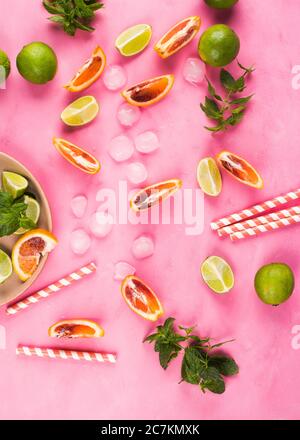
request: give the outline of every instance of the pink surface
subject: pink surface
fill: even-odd
[[[13,66],[6,90],[0,90],[0,149],[24,163],[41,182],[53,210],[54,230],[61,244],[50,256],[45,269],[30,291],[40,288],[91,260],[96,260],[98,273],[61,294],[13,317],[6,317],[4,307],[0,312],[0,322],[7,330],[7,349],[0,351],[0,418],[81,418],[85,419],[126,418],[191,418],[195,419],[248,418],[299,418],[299,354],[291,345],[291,329],[300,321],[298,284],[299,280],[299,230],[297,226],[236,244],[221,240],[209,229],[209,222],[217,217],[299,186],[300,135],[299,130],[300,92],[291,88],[291,67],[299,62],[299,5],[297,0],[268,0],[241,0],[233,11],[224,15],[207,8],[202,0],[120,0],[106,1],[106,8],[98,14],[95,32],[90,35],[79,33],[73,40],[47,21],[47,14],[38,3],[25,0],[1,0],[0,47],[9,53]],[[66,129],[59,120],[60,111],[75,97],[61,87],[88,56],[98,43],[105,50],[109,64],[121,64],[127,69],[129,84],[164,73],[176,73],[175,87],[163,102],[144,111],[138,124],[125,132],[131,137],[145,130],[154,130],[159,134],[161,149],[146,157],[135,153],[133,160],[143,161],[149,172],[148,183],[173,177],[182,178],[185,188],[196,188],[195,171],[199,159],[226,148],[246,157],[260,170],[265,182],[265,189],[260,192],[243,186],[224,175],[224,187],[219,199],[205,199],[205,229],[203,234],[195,237],[186,235],[183,225],[117,225],[106,239],[95,239],[89,253],[79,258],[70,251],[69,236],[74,229],[87,226],[89,216],[96,210],[95,195],[100,188],[117,188],[119,179],[125,179],[126,165],[114,163],[107,152],[110,139],[124,131],[116,120],[116,111],[122,99],[118,93],[107,91],[100,80],[87,91],[101,102],[101,115],[92,125],[75,130]],[[203,18],[202,30],[216,22],[228,22],[241,37],[240,61],[245,65],[255,64],[256,68],[248,88],[256,94],[241,125],[225,134],[212,136],[201,127],[207,122],[199,107],[207,86],[193,87],[182,79],[182,66],[187,57],[196,56],[197,38],[180,53],[166,61],[160,60],[150,47],[139,56],[126,60],[116,53],[113,43],[120,31],[133,24],[144,22],[153,25],[153,43],[177,20],[197,13]],[[221,339],[236,338],[227,348],[240,365],[240,375],[228,380],[226,392],[221,396],[201,393],[196,386],[178,384],[180,362],[176,359],[167,372],[162,370],[152,347],[141,343],[154,326],[131,312],[120,295],[118,282],[113,280],[113,265],[120,260],[124,260],[137,267],[137,274],[146,280],[158,294],[164,305],[166,316],[175,316],[180,324],[198,324],[199,333]],[[45,346],[55,343],[47,335],[48,326],[60,319],[80,316],[100,320],[107,334],[101,341],[59,343],[55,345],[118,352],[118,362],[115,366],[15,357],[17,343]],[[253,289],[253,277],[260,266],[273,261],[287,262],[294,269],[297,287],[291,299],[279,308],[268,307],[259,301]],[[54,48],[59,58],[59,70],[55,80],[45,86],[30,85],[20,77],[14,64],[15,57],[23,45],[35,40],[42,40]],[[75,143],[86,146],[100,158],[103,167],[99,176],[86,176],[69,166],[55,151],[51,142],[53,136],[67,137]],[[199,267],[204,258],[214,253],[231,262],[237,283],[230,294],[220,297],[208,290],[200,278]],[[133,240],[141,234],[151,234],[155,241],[155,254],[146,260],[134,260],[130,250]],[[89,194],[88,214],[81,220],[75,219],[69,210],[72,197],[81,193]]]

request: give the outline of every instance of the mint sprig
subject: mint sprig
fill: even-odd
[[[12,234],[17,231],[21,227],[27,229],[32,229],[36,226],[34,222],[26,216],[27,205],[24,201],[24,196],[18,199],[14,199],[9,193],[0,190],[0,237],[8,236]]]

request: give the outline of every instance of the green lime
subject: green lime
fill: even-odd
[[[239,0],[204,0],[207,5],[213,8],[220,9],[226,9],[231,7],[235,5],[238,1]]]
[[[0,284],[4,283],[6,280],[6,279],[10,277],[12,273],[12,263],[10,258],[5,252],[0,249]]]
[[[20,74],[27,80],[35,84],[44,84],[53,79],[56,73],[57,69],[57,58],[54,52],[51,47],[44,43],[40,42],[33,42],[23,47],[23,48],[17,57],[17,67]]]
[[[254,283],[257,294],[264,303],[274,305],[279,305],[288,299],[291,295],[294,288],[294,276],[292,271],[289,266],[283,263],[273,263],[262,266],[256,274]]]
[[[32,220],[36,225],[38,221],[40,214],[40,206],[38,202],[33,198],[29,196],[25,195],[24,200],[25,204],[27,204],[27,208],[25,213],[28,218]],[[14,233],[18,235],[19,235],[23,234],[29,230],[24,228],[20,228]]]
[[[225,260],[220,257],[216,256],[210,256],[202,263],[201,268],[201,272],[203,279],[208,286],[215,292],[220,294],[229,292],[233,288],[234,284],[234,276],[231,268]]]
[[[132,56],[137,54],[141,52],[149,44],[152,34],[152,29],[150,25],[144,24],[138,24],[123,31],[118,37],[115,43],[115,46],[123,56]]]
[[[0,83],[9,76],[11,67],[9,58],[8,57],[6,53],[0,49],[0,70],[2,66],[3,69],[4,67],[5,75],[5,79],[1,73],[1,69],[0,72]]]
[[[5,191],[11,194],[15,199],[21,197],[24,193],[28,186],[28,181],[22,176],[18,174],[11,172],[3,172],[2,177],[2,184],[4,191]]]
[[[198,52],[201,59],[207,64],[214,67],[221,67],[226,65],[233,61],[239,53],[240,45],[240,40],[236,33],[229,27],[223,24],[217,24],[206,29],[199,39]]]

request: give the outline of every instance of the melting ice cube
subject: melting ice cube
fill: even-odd
[[[123,280],[126,276],[130,275],[134,275],[136,271],[136,269],[128,263],[126,262],[121,261],[117,263],[116,263],[114,267],[114,279],[117,280]]]
[[[128,164],[126,172],[127,177],[130,182],[134,184],[139,184],[143,182],[147,179],[148,175],[147,169],[146,168],[142,163],[138,162],[135,162]]]
[[[133,254],[136,259],[143,259],[148,257],[152,255],[154,251],[154,243],[151,237],[143,235],[134,240],[134,241],[131,249]]]
[[[112,215],[108,213],[103,211],[98,211],[100,212],[95,212],[90,219],[89,225],[90,231],[91,229],[92,234],[98,238],[102,238],[108,235],[111,231],[114,223],[114,219]]]
[[[88,201],[86,197],[82,195],[77,195],[79,196],[75,196],[71,201],[71,210],[74,216],[78,218],[82,218],[84,215],[86,211]]]
[[[204,80],[205,76],[204,64],[202,63],[200,59],[194,58],[187,58],[187,59],[184,64],[183,71],[183,75],[186,81],[190,83],[195,85],[200,83]]]
[[[154,132],[150,131],[146,131],[136,136],[135,140],[134,140],[136,148],[140,153],[147,154],[152,152],[159,148],[160,145],[159,140],[157,136]]]
[[[132,106],[126,103],[122,103],[124,104],[121,104],[117,112],[117,117],[121,125],[125,126],[130,127],[133,125],[140,119],[141,113],[140,109],[138,107]]]
[[[108,149],[110,155],[115,161],[120,162],[128,160],[133,154],[134,152],[134,147],[133,143],[130,138],[124,135],[120,135],[115,137],[111,140],[109,147],[109,151]]]
[[[85,254],[89,249],[91,245],[91,239],[84,229],[76,229],[78,230],[74,230],[71,234],[71,239],[70,243],[72,251],[76,254],[81,255]]]
[[[108,89],[113,91],[116,90],[120,89],[125,85],[127,80],[127,76],[125,71],[122,66],[115,65],[111,65],[113,66],[108,66],[105,70],[103,74],[103,80],[104,84],[107,88]]]

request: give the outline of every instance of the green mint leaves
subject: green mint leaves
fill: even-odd
[[[27,229],[31,229],[36,227],[35,223],[30,219],[26,216],[27,203],[24,203],[24,197],[15,200],[9,193],[0,190],[0,237],[8,236],[12,234],[17,231],[21,227]]]
[[[66,33],[74,37],[77,29],[80,29],[84,31],[91,32],[95,29],[89,25],[94,16],[96,11],[105,5],[97,0],[43,0],[43,7],[53,16],[49,17],[50,21],[60,24]]]
[[[208,85],[208,90],[210,97],[206,96],[204,103],[199,104],[201,108],[207,117],[215,122],[215,125],[205,128],[210,131],[215,132],[226,130],[230,126],[234,126],[241,122],[245,112],[248,103],[253,95],[246,96],[238,98],[235,95],[243,92],[246,87],[246,77],[254,71],[254,67],[247,68],[239,63],[238,64],[243,73],[240,77],[236,79],[226,69],[221,69],[220,74],[220,82],[226,93],[226,97],[221,97],[216,91],[216,90],[209,80],[206,78]]]
[[[181,351],[183,354],[181,373],[182,381],[199,386],[204,393],[207,390],[217,394],[222,394],[225,390],[225,385],[224,376],[231,376],[236,375],[239,371],[238,365],[231,357],[212,353],[212,351],[230,341],[228,341],[212,345],[210,343],[210,338],[201,339],[198,335],[193,334],[194,327],[187,328],[179,326],[180,333],[175,331],[174,326],[175,318],[168,318],[163,325],[158,326],[156,332],[145,338],[144,342],[154,343],[154,350],[159,353],[160,366],[165,369],[167,368],[172,359],[176,358]],[[183,341],[187,344],[182,345]]]

